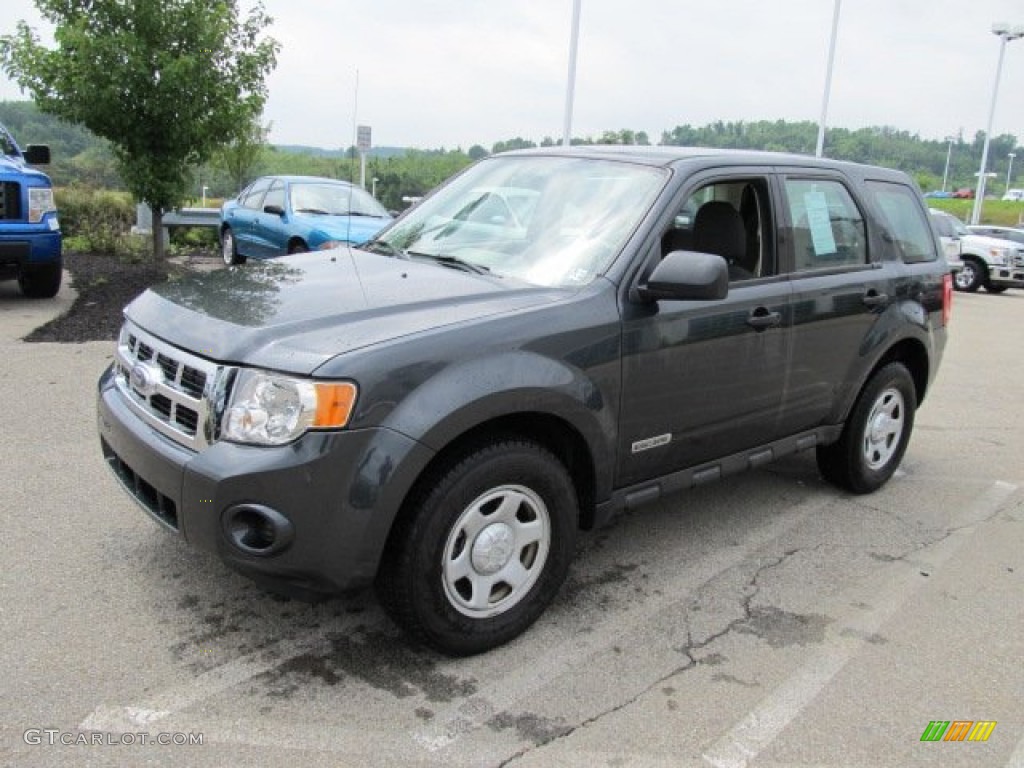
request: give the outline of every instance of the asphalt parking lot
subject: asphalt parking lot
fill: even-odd
[[[25,344],[20,337],[71,304],[68,288],[54,302],[23,301],[13,283],[0,283],[0,392],[4,445],[0,505],[5,550],[0,571],[1,679],[0,764],[23,766],[105,765],[363,766],[1024,766],[1024,362],[1019,331],[1024,321],[1024,293],[955,295],[951,338],[937,383],[923,407],[903,467],[888,487],[869,497],[846,496],[818,479],[812,456],[799,456],[761,471],[660,502],[583,537],[569,580],[558,599],[530,632],[504,648],[479,657],[455,661],[407,644],[369,594],[313,605],[277,599],[158,529],[116,486],[100,458],[94,426],[94,382],[111,358],[112,344]],[[992,723],[987,741],[921,741],[932,721]]]

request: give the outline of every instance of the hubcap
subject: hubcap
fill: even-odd
[[[956,284],[962,289],[969,287],[973,282],[975,278],[975,271],[973,266],[969,261],[965,261],[963,267],[955,276]]]
[[[229,233],[226,232],[222,238],[222,257],[225,264],[230,266],[233,262],[234,257],[233,248],[233,236]]]
[[[903,396],[898,389],[890,388],[883,391],[875,402],[867,421],[863,444],[863,453],[866,464],[871,470],[877,470],[883,467],[891,460],[898,449],[905,424],[905,408]]]
[[[452,606],[462,614],[475,618],[484,618],[501,614],[519,603],[529,592],[543,571],[551,544],[551,528],[549,511],[540,496],[524,485],[508,485],[491,489],[470,503],[457,519],[448,536],[443,553],[442,580],[445,593]]]

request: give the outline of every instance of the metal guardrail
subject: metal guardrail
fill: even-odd
[[[164,227],[178,226],[217,227],[220,221],[220,209],[200,208],[184,208],[164,213],[162,222]]]
[[[162,220],[162,227],[167,237],[170,227],[183,226],[206,227],[218,228],[220,220],[220,210],[215,208],[183,208],[173,211],[169,211],[164,214]],[[148,206],[138,203],[136,211],[136,224],[133,228],[133,232],[148,234],[152,232],[152,213]]]

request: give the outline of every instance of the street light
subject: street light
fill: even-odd
[[[951,153],[954,137],[947,137],[948,144],[947,155],[944,172],[942,186],[942,192],[946,192],[951,157]]]
[[[572,21],[569,48],[569,61],[563,127],[563,147],[569,147],[571,143],[571,128],[573,115],[577,57],[581,7],[581,0],[574,0]]]
[[[1000,38],[1000,48],[987,126],[986,130],[975,198],[971,218],[971,224],[979,224],[985,191],[986,179],[986,170],[992,127],[997,99],[1006,44],[1014,40],[1024,37],[1024,26],[1020,25],[1012,27],[1005,23],[995,23],[992,28],[992,32]]]
[[[835,0],[832,28],[823,98],[818,130],[816,149],[816,157],[822,157],[824,145],[827,116],[830,94],[833,68],[841,5],[841,0]]]
[[[1010,187],[1013,162],[1016,155],[1011,151],[1008,155],[1009,161],[1007,173],[1006,186],[1006,191],[1008,192]]]

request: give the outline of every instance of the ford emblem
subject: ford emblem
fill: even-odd
[[[158,387],[162,380],[162,372],[160,368],[142,363],[136,363],[132,368],[130,372],[130,383],[133,389],[145,397],[149,397],[156,393]]]

